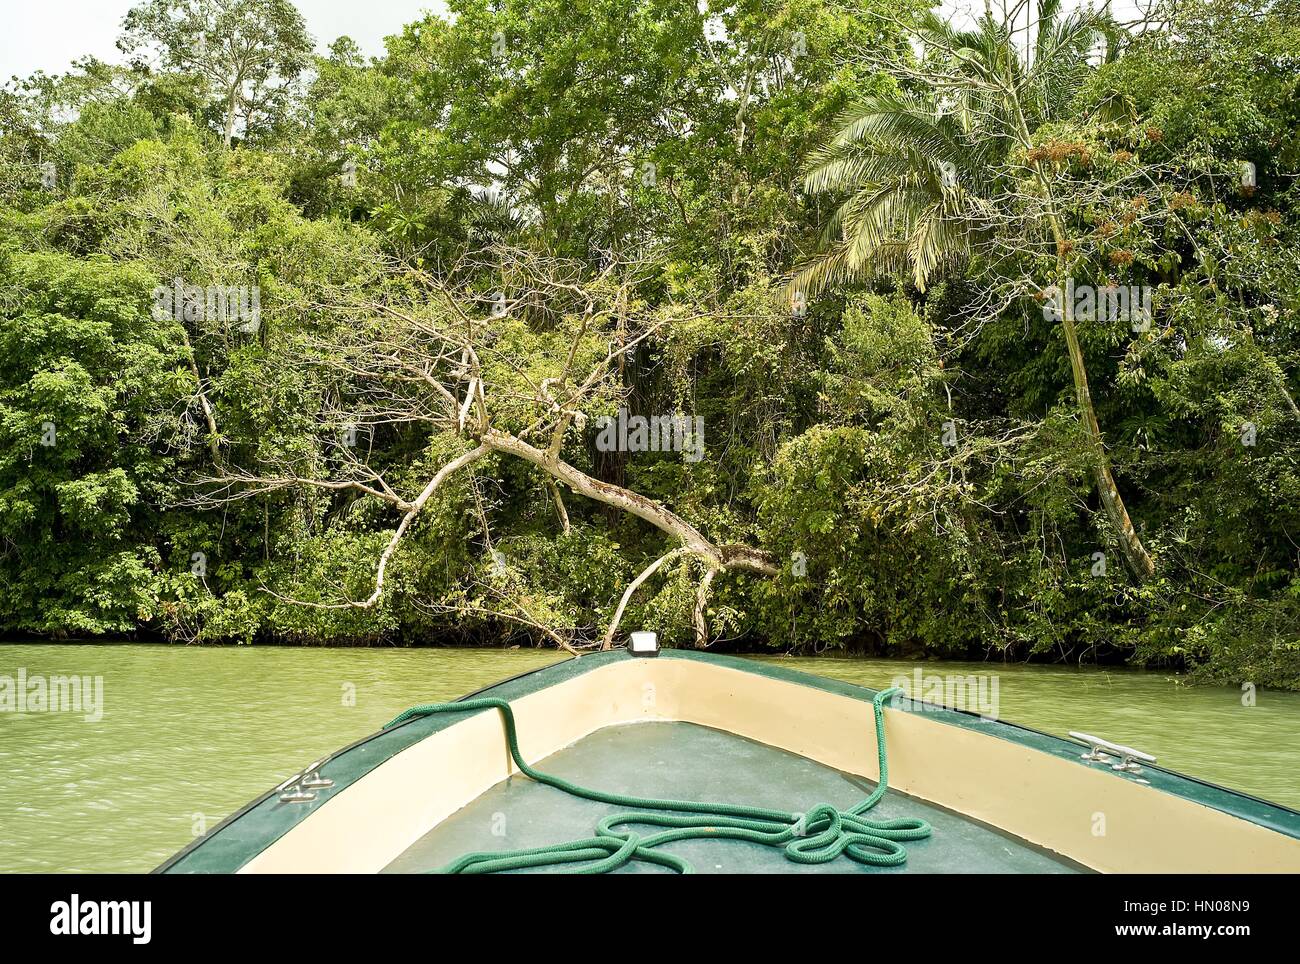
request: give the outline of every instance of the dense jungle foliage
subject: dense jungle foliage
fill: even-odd
[[[1201,679],[1300,688],[1300,1],[1196,0],[1142,24],[1124,26],[1041,2],[1016,19],[950,26],[908,0],[450,0],[451,18],[412,22],[373,60],[341,37],[320,57],[288,0],[145,0],[123,23],[121,65],[86,59],[65,75],[16,79],[0,92],[0,625],[8,634],[222,641],[598,643],[633,578],[669,553],[629,601],[622,625],[657,629],[671,643],[1013,659],[1104,660],[1189,668]],[[523,437],[553,383],[610,352],[617,360],[582,414],[560,425],[557,452],[580,473],[663,506],[712,543],[752,546],[775,572],[725,570],[707,553],[675,553],[673,533],[498,448],[460,469],[398,533],[405,510],[439,469],[481,437],[432,417],[410,391],[372,387],[377,344],[403,353],[431,306],[425,285],[453,285],[474,324],[493,427]],[[596,420],[623,407],[633,414],[701,418],[704,453],[601,451]],[[1065,281],[1151,292],[1145,324],[1084,310],[1063,321],[1047,288]],[[175,283],[257,289],[257,319],[156,308]],[[383,594],[369,608],[334,604],[368,597],[396,532]],[[530,307],[493,308],[496,288],[529,289]],[[405,305],[406,336],[392,335],[382,306]],[[707,640],[692,626],[698,599],[707,617]],[[568,289],[589,307],[547,302]]]

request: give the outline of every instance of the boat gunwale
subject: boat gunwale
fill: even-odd
[[[152,870],[149,874],[162,874],[210,840],[215,835],[277,794],[291,781],[300,777],[304,771],[299,771],[230,814],[210,830],[195,839]],[[454,698],[451,702],[463,702],[485,694],[491,690],[539,672],[577,660],[580,656],[571,656],[546,665],[528,670],[497,680],[478,689]],[[337,758],[413,721],[409,719],[391,728],[382,728],[366,735],[338,749],[320,760],[316,769],[325,766]],[[267,847],[275,841],[267,841]]]
[[[412,727],[424,731],[409,741],[400,740],[389,753],[351,774],[329,774],[335,785],[309,804],[295,804],[289,824],[266,827],[259,840],[216,869],[196,868],[194,872],[235,872],[346,788],[398,753],[466,718],[457,713],[411,718],[398,725],[373,732],[324,757],[316,769],[321,770],[341,758],[386,737],[407,733]],[[1155,764],[1144,765],[1144,772],[1154,771],[1162,777],[1150,787],[1286,836],[1300,840],[1300,810]],[[902,712],[918,712],[933,720],[994,737],[1085,766],[1080,744],[1033,727],[999,719],[987,719],[977,713],[908,697],[898,697],[890,706]],[[656,657],[710,663],[867,702],[880,691],[862,685],[743,657],[686,650],[663,650]],[[536,677],[559,676],[501,698],[512,700],[566,681],[596,668],[636,658],[623,649],[582,654],[509,676],[449,701],[463,702]],[[175,868],[279,794],[299,773],[249,802],[155,868],[152,873],[186,872]],[[1118,779],[1128,779],[1128,775],[1090,767]],[[287,813],[274,806],[266,815]],[[1272,813],[1250,813],[1248,809],[1261,809]],[[1198,788],[1209,793],[1187,792]]]

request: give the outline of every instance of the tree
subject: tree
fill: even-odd
[[[928,13],[915,31],[925,53],[914,66],[891,64],[901,90],[870,97],[849,113],[838,135],[814,157],[805,185],[812,192],[838,191],[848,195],[828,223],[823,240],[829,249],[794,278],[796,290],[816,291],[837,280],[910,267],[913,281],[921,291],[941,270],[980,252],[1004,264],[1006,248],[1029,251],[1046,240],[1054,250],[1054,283],[1062,292],[1079,260],[1066,229],[1050,173],[1053,157],[1037,148],[1035,133],[1065,115],[1090,69],[1089,58],[1104,43],[1107,56],[1117,56],[1117,28],[1109,16],[1084,9],[1063,17],[1059,0],[1019,5],[1037,13],[1024,29],[1016,26],[1017,11],[996,19],[989,8],[975,30],[962,31]],[[1154,565],[1133,524],[1115,481],[1098,422],[1073,310],[1059,312],[1071,367],[1078,410],[1091,456],[1095,485],[1126,562],[1140,582],[1154,575]],[[1021,50],[1018,34],[1028,35]]]
[[[298,88],[277,75],[263,110],[237,98],[233,151],[220,144],[230,101],[206,73],[159,59],[116,67],[85,59],[65,76],[38,75],[0,90],[0,627],[16,633],[155,633],[171,641],[604,645],[629,624],[659,631],[666,644],[859,650],[891,655],[1120,660],[1196,668],[1203,679],[1299,686],[1300,290],[1298,0],[1180,0],[1172,22],[1111,36],[1106,55],[1087,49],[1109,26],[1013,1],[1013,16],[957,31],[893,0],[536,0],[452,0],[454,17],[420,19],[371,61],[345,38],[332,46],[292,114],[277,113]],[[1037,300],[1063,279],[1152,291],[1149,327]],[[708,439],[697,452],[610,443],[601,420],[626,408],[630,417],[700,419]],[[1115,476],[1160,572],[1137,585],[1116,558],[1113,515],[1092,493]],[[792,310],[772,292],[836,211],[821,255],[795,283],[824,293]],[[223,316],[220,291],[247,286],[260,294],[253,328]],[[156,285],[175,294],[177,281],[206,294],[203,312],[159,309]]]
[[[238,118],[242,115],[246,132],[271,118],[285,97],[284,84],[295,79],[308,63],[313,47],[302,16],[289,0],[147,0],[127,13],[118,46],[125,54],[155,53],[167,69],[196,74],[205,80],[224,112],[223,142],[230,147]]]
[[[597,412],[610,413],[625,396],[616,379],[618,358],[674,322],[689,323],[691,316],[681,307],[665,312],[648,311],[633,295],[648,266],[615,258],[593,278],[582,263],[500,246],[467,254],[442,280],[421,272],[404,272],[393,297],[357,297],[341,290],[319,305],[335,322],[284,363],[302,374],[281,373],[286,382],[317,380],[336,386],[320,416],[320,445],[338,465],[331,475],[318,472],[317,459],[296,455],[249,468],[220,464],[200,505],[212,507],[278,491],[302,489],[359,494],[396,510],[400,520],[378,560],[372,593],[363,600],[293,602],[324,609],[373,607],[384,594],[390,562],[411,529],[452,477],[490,455],[519,460],[542,472],[565,529],[569,517],[558,484],[584,497],[644,521],[668,536],[674,545],[628,585],[601,642],[608,649],[632,594],[668,561],[689,554],[703,565],[693,620],[698,643],[708,642],[704,611],[715,575],[730,570],[772,577],[778,569],[763,550],[711,540],[701,529],[659,502],[626,487],[604,482],[565,458],[565,444],[584,431]],[[345,435],[370,437],[393,426],[414,426],[431,434],[428,454],[459,448],[454,457],[441,457],[418,491],[404,495],[388,479],[380,453],[365,454],[338,440]],[[502,613],[524,619],[568,649],[572,642],[527,614],[527,604],[509,600]],[[496,291],[483,290],[485,277],[502,286]],[[655,431],[685,431],[672,423]]]
[[[161,524],[157,498],[175,470],[174,460],[157,458],[148,441],[169,431],[168,409],[184,396],[181,343],[171,319],[158,320],[140,310],[154,279],[137,265],[116,265],[105,259],[80,259],[59,253],[0,253],[0,288],[21,293],[20,303],[0,302],[0,538],[6,547],[0,573],[0,607],[8,626],[41,633],[127,633],[156,613],[159,553],[152,541]]]

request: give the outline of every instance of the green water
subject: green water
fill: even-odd
[[[0,871],[146,872],[233,811],[318,758],[372,732],[411,704],[452,699],[489,683],[556,661],[555,652],[528,650],[210,648],[139,645],[0,645],[0,676],[72,674],[103,677],[104,711],[100,722],[86,722],[81,713],[0,713]]]
[[[236,648],[197,648],[133,645],[38,645],[0,645],[0,677],[78,675],[103,678],[103,719],[87,722],[79,712],[0,712],[0,871],[148,871],[199,833],[314,759],[359,739],[413,703],[449,699],[559,658],[550,651]],[[998,674],[999,717],[1058,733],[1080,728],[1157,754],[1167,766],[1300,808],[1300,694],[1261,691],[1254,707],[1243,707],[1238,690],[1178,688],[1163,674],[981,664],[926,663],[923,672]],[[886,660],[780,659],[782,665],[880,688],[919,664]]]

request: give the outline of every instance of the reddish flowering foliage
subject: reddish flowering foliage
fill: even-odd
[[[1085,167],[1091,163],[1092,152],[1084,143],[1051,140],[1026,152],[1026,158],[1031,162],[1036,164],[1045,161],[1057,164],[1070,160],[1076,160]]]

